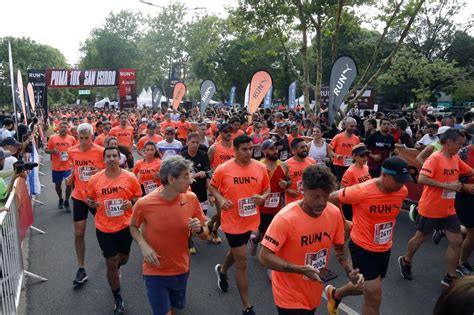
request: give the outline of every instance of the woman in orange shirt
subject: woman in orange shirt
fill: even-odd
[[[143,196],[147,195],[160,186],[159,172],[161,164],[161,159],[159,158],[159,154],[153,141],[148,141],[144,147],[144,159],[138,160],[133,169],[134,174],[136,175],[140,184],[142,188]]]

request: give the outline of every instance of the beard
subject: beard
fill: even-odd
[[[277,153],[276,154],[270,155],[270,154],[265,156],[265,158],[271,161],[276,161],[280,158],[279,157]]]
[[[301,153],[297,153],[297,155],[298,157],[303,159],[307,157],[308,156],[308,152],[299,152]]]

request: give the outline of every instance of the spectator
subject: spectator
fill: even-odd
[[[474,312],[474,276],[466,276],[455,281],[453,285],[443,292],[436,303],[433,315],[447,315],[451,314],[462,315],[472,315]]]

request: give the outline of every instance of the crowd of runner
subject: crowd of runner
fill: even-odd
[[[363,295],[362,314],[379,314],[382,301],[382,283],[388,269],[396,220],[408,195],[407,183],[413,180],[408,163],[397,155],[396,147],[420,149],[418,159],[423,165],[417,180],[424,188],[418,204],[411,207],[410,216],[416,223],[416,233],[408,242],[406,254],[398,258],[400,274],[406,280],[415,279],[417,270],[412,265],[416,251],[428,237],[432,236],[435,242],[445,235],[449,243],[446,255],[446,273],[440,276],[442,286],[451,287],[463,282],[457,279],[473,272],[468,260],[474,248],[474,145],[471,140],[474,135],[473,112],[466,112],[463,117],[434,115],[424,109],[388,114],[354,111],[337,125],[328,126],[326,114],[305,113],[299,106],[294,110],[262,109],[248,117],[242,109],[223,107],[209,108],[202,115],[195,109],[188,112],[166,109],[156,112],[149,109],[119,112],[75,107],[66,107],[50,112],[44,131],[48,139],[45,151],[52,156],[52,177],[58,197],[58,208],[73,213],[78,268],[73,284],[80,287],[88,278],[85,267],[85,231],[88,214],[94,215],[97,239],[105,259],[107,279],[115,302],[114,314],[123,314],[125,309],[120,290],[120,267],[127,263],[133,239],[143,254],[143,276],[149,303],[154,314],[174,314],[174,310],[184,308],[191,255],[197,252],[194,242],[197,238],[219,245],[225,236],[229,248],[221,263],[214,266],[218,288],[225,293],[229,287],[228,270],[233,266],[243,314],[256,314],[248,290],[247,255],[256,256],[267,270],[278,314],[313,314],[320,305],[323,291],[327,294],[328,314],[338,314],[339,303],[347,296]],[[326,283],[336,276],[331,270],[329,260],[331,250],[347,274],[347,284],[338,288]],[[458,307],[472,307],[472,302]]]

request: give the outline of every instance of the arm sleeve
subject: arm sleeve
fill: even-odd
[[[460,174],[468,174],[472,172],[472,168],[466,163],[461,159],[459,158],[458,157],[459,161]]]
[[[144,217],[143,219],[142,206],[142,199],[139,199],[135,205],[134,204],[132,217],[137,223],[137,227],[141,226],[142,222],[143,224]]]
[[[290,226],[288,221],[281,216],[277,215],[272,221],[265,234],[262,240],[261,244],[273,252],[276,253],[282,248],[286,241],[290,232]]]
[[[211,182],[210,184],[216,188],[220,188],[222,181],[223,177],[222,179],[223,174],[222,167],[220,166],[218,167],[217,167],[212,177]]]
[[[345,241],[344,236],[344,219],[341,213],[338,208],[334,206],[334,219],[336,226],[335,232],[335,236],[333,242],[334,244],[339,245],[344,245]]]
[[[346,204],[353,204],[358,203],[364,200],[365,196],[365,195],[361,190],[360,185],[355,185],[353,186],[344,188],[340,190],[339,189],[338,195],[340,202]]]
[[[422,166],[420,171],[420,175],[424,175],[430,178],[432,178],[435,174],[437,165],[436,160],[437,159],[434,159],[432,155],[424,162],[424,163]]]

